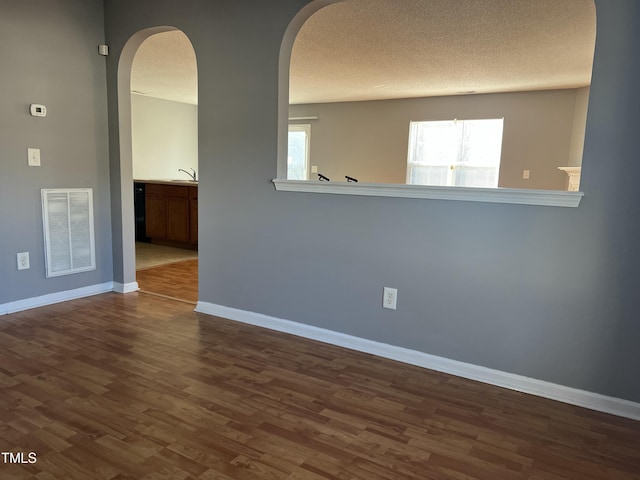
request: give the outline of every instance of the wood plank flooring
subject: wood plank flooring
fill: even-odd
[[[0,452],[36,452],[36,464],[0,464],[0,479],[209,480],[400,480],[471,480],[640,479],[640,423],[518,393],[283,334],[194,313],[190,304],[133,292],[127,295],[107,294],[0,317]]]
[[[198,299],[198,259],[190,259],[144,269],[136,271],[136,277],[140,290],[146,293],[150,293],[189,302],[195,304]]]

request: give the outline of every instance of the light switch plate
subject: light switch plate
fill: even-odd
[[[38,148],[28,148],[28,165],[31,166],[39,166],[41,165],[40,156],[40,149]]]

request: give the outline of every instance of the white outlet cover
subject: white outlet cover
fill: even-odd
[[[384,287],[383,294],[383,308],[389,309],[396,310],[397,304],[397,289],[389,287]]]
[[[29,269],[30,268],[29,253],[30,252],[22,252],[17,254],[17,268],[18,270],[22,270]]]

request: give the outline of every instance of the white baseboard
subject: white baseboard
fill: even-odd
[[[90,296],[113,291],[113,281],[101,284],[93,285],[79,288],[20,300],[0,305],[0,314],[8,314],[48,305]]]
[[[58,292],[41,296],[29,298],[0,305],[0,315],[4,315],[21,311],[53,304],[108,292],[127,293],[133,292],[139,290],[137,282],[123,284],[116,282],[106,282],[108,283],[99,284],[66,291]]]
[[[574,405],[635,420],[640,420],[640,403],[603,395],[497,370],[436,356],[421,352],[365,339],[313,326],[298,323],[266,315],[199,301],[194,311],[201,313],[211,315],[266,328],[354,350],[453,375]]]
[[[140,290],[137,282],[132,282],[124,284],[117,282],[113,282],[113,291],[117,293],[120,293],[125,294]]]

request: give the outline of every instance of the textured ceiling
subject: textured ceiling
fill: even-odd
[[[291,62],[290,103],[310,103],[449,95],[456,94],[572,88],[589,85],[594,52],[596,17],[594,0],[347,0],[321,9],[304,24],[295,41]],[[143,43],[134,61],[132,89],[153,96],[197,104],[195,58],[190,44],[182,32],[168,32],[152,36]]]
[[[186,103],[197,104],[197,70],[195,53],[189,39],[180,31],[170,31],[153,35],[143,42],[136,53],[132,67],[131,89],[134,93]]]

